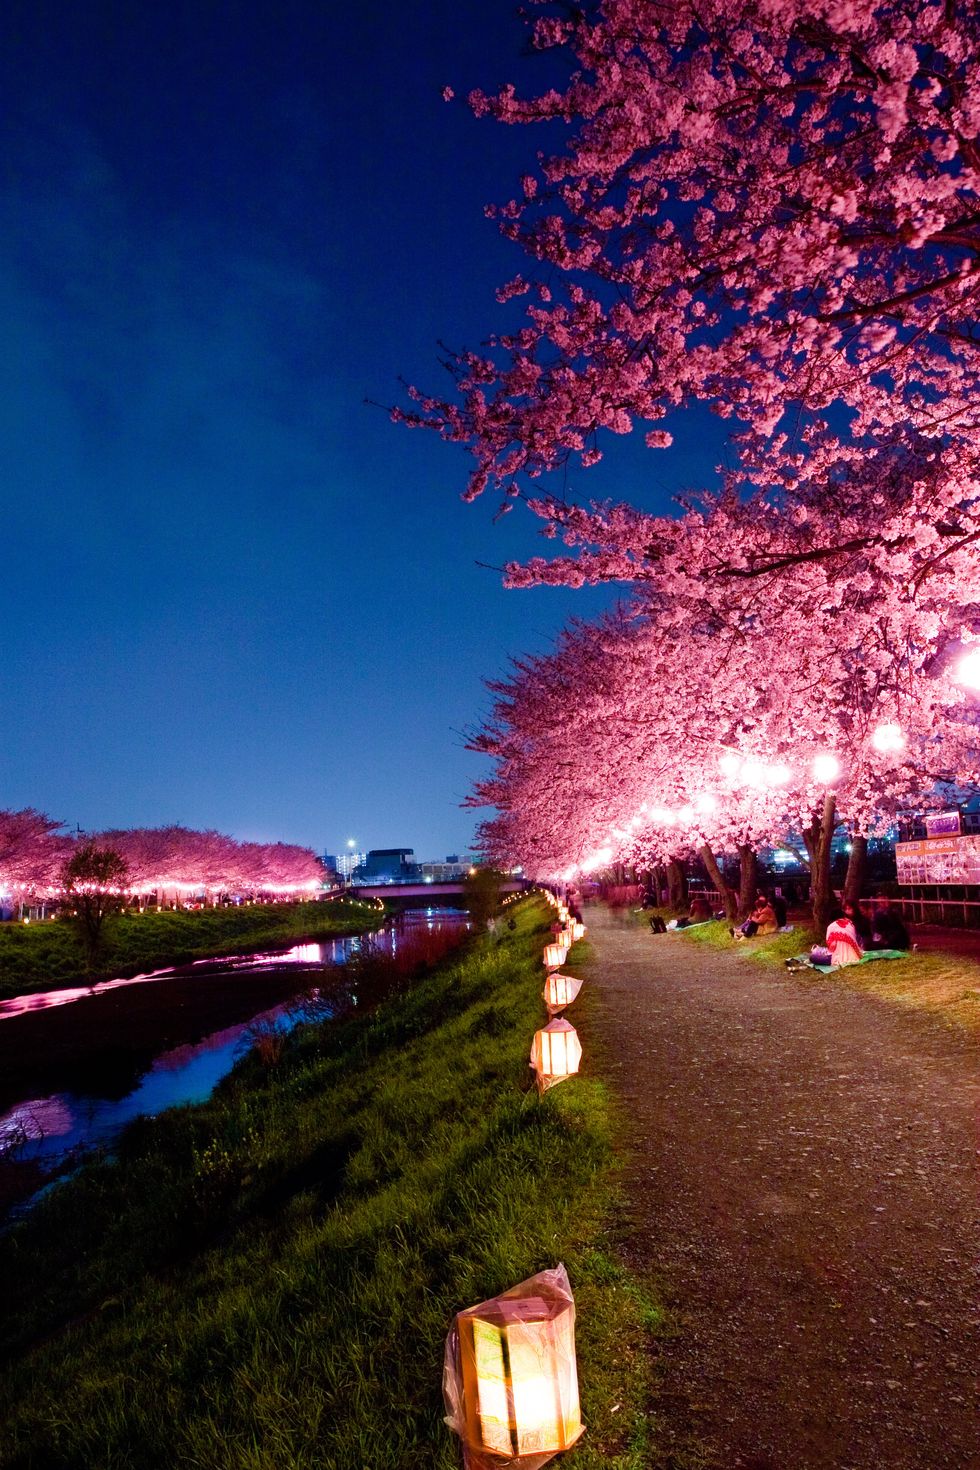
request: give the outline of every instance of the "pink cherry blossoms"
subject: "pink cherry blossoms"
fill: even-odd
[[[568,86],[522,100],[514,87],[469,98],[475,111],[514,126],[549,121],[551,145],[511,201],[490,211],[526,258],[524,271],[499,293],[511,319],[480,352],[452,355],[453,391],[439,397],[414,388],[395,418],[466,446],[475,460],[466,498],[490,488],[527,502],[560,552],[506,568],[510,586],[623,581],[630,596],[620,619],[568,633],[552,657],[519,664],[475,746],[495,757],[497,767],[473,797],[500,810],[482,831],[490,854],[540,872],[772,840],[792,826],[825,858],[838,812],[856,835],[875,829],[909,799],[940,800],[979,780],[978,704],[952,676],[956,658],[980,633],[980,10],[955,0],[717,0],[655,7],[646,0],[603,0],[572,12],[541,0],[532,43],[568,56]],[[549,473],[586,470],[636,428],[664,471],[679,416],[700,402],[731,424],[729,470],[666,518],[627,504],[578,504],[548,489]]]
[[[117,853],[127,863],[129,891],[140,897],[156,892],[159,901],[167,902],[202,892],[212,897],[224,892],[276,896],[314,894],[322,885],[323,869],[311,849],[288,844],[239,842],[215,831],[195,831],[174,825],[165,828],[113,830],[87,835],[83,840]],[[28,808],[19,812],[0,812],[0,892],[18,896],[56,898],[61,891],[61,872],[76,846],[75,839],[58,832],[60,824]]]

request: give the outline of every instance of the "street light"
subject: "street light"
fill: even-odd
[[[871,738],[872,745],[882,754],[896,753],[904,748],[906,744],[906,739],[901,726],[894,722],[883,722],[876,727]]]
[[[831,784],[836,780],[840,773],[841,768],[839,760],[832,752],[822,752],[815,756],[812,765],[813,778],[820,784]]]
[[[957,682],[972,689],[980,689],[980,648],[975,648],[963,655],[957,664],[955,677]]]

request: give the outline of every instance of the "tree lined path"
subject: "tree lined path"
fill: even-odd
[[[660,1277],[680,1330],[661,1349],[656,1465],[700,1439],[709,1446],[712,1465],[732,1470],[962,1470],[979,1466],[977,1244],[980,1239],[976,1048],[968,1038],[825,979],[801,981],[675,936],[653,937],[594,906],[587,918],[596,955],[591,977],[600,994],[601,1065],[623,1101],[628,1150],[624,1180],[630,1211],[627,1253],[631,1263]]]

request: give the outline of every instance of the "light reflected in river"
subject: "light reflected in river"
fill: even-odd
[[[18,998],[0,1004],[0,1019],[86,1000],[105,992],[154,982],[165,988],[166,981],[196,975],[204,985],[211,974],[225,976],[276,969],[297,974],[296,994],[292,999],[198,1040],[160,1053],[132,1090],[121,1098],[66,1092],[23,1101],[0,1116],[0,1157],[14,1149],[19,1160],[43,1162],[50,1166],[74,1150],[108,1145],[137,1116],[157,1114],[173,1106],[204,1101],[252,1043],[254,1029],[271,1026],[286,1032],[312,1016],[323,1021],[332,1014],[330,999],[345,961],[366,945],[395,956],[402,940],[413,932],[446,932],[463,937],[470,926],[465,915],[451,911],[429,910],[408,913],[399,924],[380,932],[319,943],[302,943],[280,951],[223,957],[125,979],[110,980],[90,988],[59,990]],[[347,1001],[356,1005],[356,996],[344,994]]]

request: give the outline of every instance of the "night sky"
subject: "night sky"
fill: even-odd
[[[365,847],[411,845],[425,859],[467,848],[476,817],[458,806],[481,767],[460,736],[488,707],[482,680],[505,671],[509,655],[543,650],[569,615],[590,616],[613,600],[609,591],[502,590],[499,576],[478,566],[549,549],[522,511],[493,524],[494,503],[461,504],[468,457],[364,404],[399,399],[399,376],[442,390],[436,339],[476,346],[502,320],[493,292],[523,261],[482,215],[485,202],[507,199],[547,135],[476,120],[440,93],[513,80],[525,91],[548,79],[552,59],[525,55],[523,28],[506,0],[214,3],[7,0],[0,15],[0,88],[4,168],[0,212],[3,534],[0,807],[36,806],[83,829],[178,822],[335,851],[351,836]],[[668,509],[669,494],[705,479],[720,452],[696,419],[668,454],[650,455],[638,436],[573,490]]]

